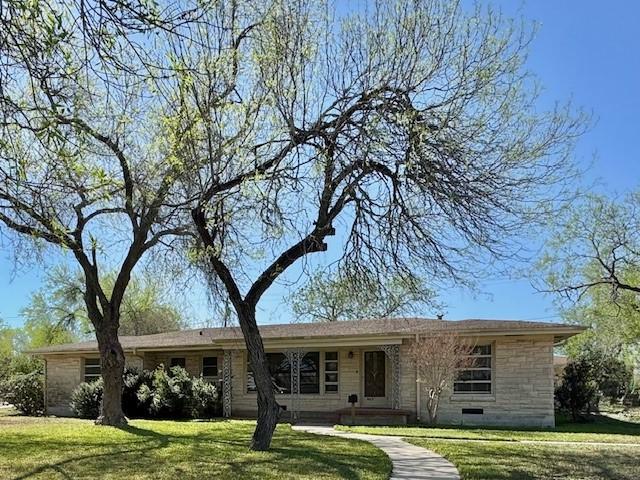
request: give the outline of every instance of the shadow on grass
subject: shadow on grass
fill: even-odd
[[[202,422],[182,423],[147,421],[107,430],[92,426],[70,433],[61,426],[55,431],[45,431],[40,435],[32,432],[0,440],[0,448],[17,458],[31,459],[37,463],[41,457],[46,462],[36,466],[27,464],[21,467],[27,471],[13,476],[11,480],[24,480],[43,475],[58,476],[65,479],[96,478],[116,472],[123,478],[134,476],[138,478],[172,478],[176,475],[182,479],[210,478],[239,479],[249,478],[274,479],[306,477],[314,479],[321,471],[328,478],[358,479],[363,478],[387,478],[390,463],[384,454],[368,444],[354,444],[352,448],[345,448],[348,441],[322,438],[281,428],[276,431],[272,449],[267,452],[251,452],[248,447],[254,425],[229,422]],[[12,466],[10,459],[5,466],[14,471],[21,466]],[[0,472],[3,465],[0,458]]]

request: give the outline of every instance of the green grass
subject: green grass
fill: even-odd
[[[387,479],[392,466],[387,456],[369,443],[330,437],[322,437],[294,431],[287,425],[278,426],[270,452],[252,452],[248,446],[255,423],[248,421],[179,422],[135,420],[127,428],[99,427],[88,421],[73,419],[33,418],[14,416],[1,416],[0,421],[0,479],[56,479],[181,480],[208,478],[223,479],[357,479],[378,480]]]
[[[445,427],[433,428],[421,426],[373,427],[336,427],[343,430],[365,433],[403,436],[409,442],[432,450],[444,456],[457,466],[464,480],[531,480],[535,479],[566,480],[635,480],[640,478],[640,424],[603,417],[594,417],[594,421],[586,423],[570,423],[559,419],[556,429],[523,429],[456,427]],[[560,444],[547,442],[583,442],[574,444]]]
[[[605,446],[585,444],[581,445],[533,444],[526,444],[511,442],[480,441],[472,442],[435,440],[420,438],[410,438],[409,442],[432,450],[442,455],[456,465],[463,480],[531,480],[535,479],[560,480],[637,480],[640,476],[640,446]]]
[[[341,430],[363,433],[437,439],[473,440],[532,441],[598,442],[611,443],[640,444],[640,423],[633,423],[605,417],[597,416],[592,422],[578,423],[565,422],[560,419],[555,429],[524,429],[452,426],[434,428],[425,426],[357,426],[353,427],[343,426],[335,427]]]

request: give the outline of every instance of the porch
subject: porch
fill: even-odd
[[[407,405],[406,399],[415,399],[415,391],[406,390],[403,395],[401,388],[404,382],[405,389],[415,385],[414,372],[405,365],[401,365],[401,353],[402,341],[391,344],[377,345],[372,342],[362,345],[337,346],[311,345],[278,349],[271,345],[265,345],[277,400],[283,409],[282,420],[291,422],[308,421],[339,423],[351,414],[351,400],[355,400],[356,416],[361,422],[378,423],[384,415],[390,423],[405,423],[410,414],[415,417],[414,404]],[[224,349],[221,373],[221,385],[224,416],[245,417],[255,416],[257,396],[246,350]],[[402,375],[406,376],[403,383]]]

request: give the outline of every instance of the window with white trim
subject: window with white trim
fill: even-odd
[[[338,393],[339,378],[338,377],[338,352],[325,352],[324,357],[324,389],[325,393]]]
[[[95,381],[101,377],[101,367],[99,358],[88,358],[84,360],[84,382],[89,383]]]
[[[472,362],[470,367],[459,370],[454,385],[454,392],[462,394],[490,394],[492,391],[492,346],[489,344],[476,346],[471,353]]]

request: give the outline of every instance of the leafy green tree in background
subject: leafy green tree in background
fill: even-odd
[[[395,316],[424,315],[427,310],[436,308],[434,292],[426,286],[424,281],[412,276],[402,277],[381,277],[385,279],[382,283],[377,279],[364,274],[354,275],[338,273],[334,276],[328,273],[316,273],[306,285],[288,297],[294,314],[300,320],[326,322]]]
[[[29,342],[26,348],[35,348],[46,345],[71,342],[81,337],[93,334],[93,326],[88,317],[83,298],[83,282],[81,272],[74,272],[63,266],[58,266],[49,273],[43,287],[32,295],[29,305],[20,313],[24,319],[24,334]],[[132,277],[121,304],[119,334],[124,335],[144,335],[184,329],[187,325],[178,307],[167,300],[166,289],[150,275],[142,275]],[[103,273],[102,287],[105,292],[112,292],[116,278],[116,273]]]
[[[568,353],[573,356],[595,347],[607,355],[617,355],[630,362],[636,361],[637,346],[640,341],[640,193],[633,193],[619,200],[593,195],[578,204],[557,224],[539,266],[545,276],[543,290],[554,293],[559,307],[565,320],[590,327],[589,331],[570,340],[567,346]]]

